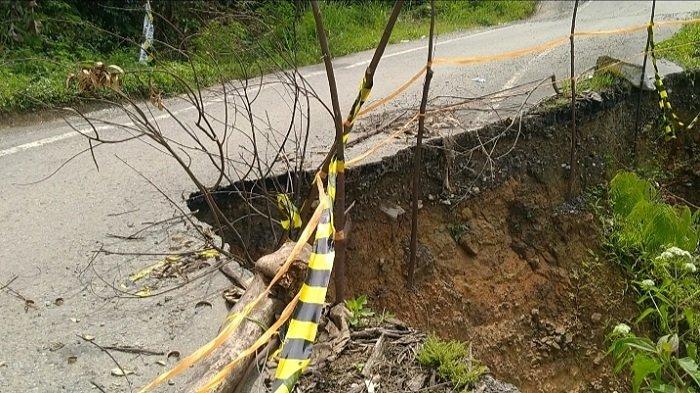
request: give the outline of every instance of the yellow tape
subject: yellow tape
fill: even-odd
[[[326,287],[313,287],[309,286],[304,283],[300,291],[300,300],[305,303],[316,304],[324,304],[326,295],[327,289]]]
[[[285,339],[303,339],[312,342],[314,341],[317,333],[318,324],[314,322],[301,321],[294,319],[292,319],[289,324],[289,325]],[[288,377],[279,375],[278,378],[282,379],[286,379]]]
[[[310,238],[318,223],[322,212],[326,204],[322,202],[316,209],[313,214],[286,260],[266,289],[240,312],[233,315],[230,321],[213,340],[201,347],[196,351],[179,362],[171,369],[160,375],[139,391],[143,393],[147,392],[164,382],[180,374],[202,358],[208,355],[227,340],[244,319],[260,301],[268,295],[273,287],[287,272],[292,263],[297,257],[303,247]],[[327,196],[323,189],[322,182],[318,181],[317,186],[321,200]],[[223,379],[234,367],[226,367],[219,374],[223,373]],[[219,382],[213,381],[212,383],[216,382],[215,387]],[[293,306],[289,312],[293,312]]]
[[[280,222],[282,226],[285,230],[289,230],[291,227],[296,229],[302,227],[302,222],[301,217],[297,208],[286,193],[278,193],[277,196],[277,204],[280,211],[286,218]]]
[[[238,363],[247,357],[253,354],[263,345],[268,342],[271,337],[278,332],[281,327],[291,316],[295,307],[299,300],[299,294],[285,307],[279,319],[266,331],[261,336],[252,346],[239,354],[236,358],[217,373],[208,383],[197,389],[197,393],[206,393],[217,387],[231,372]]]
[[[276,378],[285,380],[291,377],[301,369],[306,368],[309,363],[308,359],[304,360],[292,359],[281,359],[277,367]]]
[[[329,237],[333,233],[333,229],[330,223],[321,223],[317,225],[316,234],[316,238],[325,238]]]
[[[308,269],[319,270],[331,270],[333,265],[334,259],[334,252],[330,252],[325,254],[318,254],[312,253],[308,265]]]
[[[442,57],[434,58],[431,65],[436,66],[461,66],[479,64],[488,62],[515,58],[530,54],[544,51],[566,43],[570,40],[568,35],[554,39],[538,45],[493,55],[484,55],[464,57]],[[426,70],[425,66],[415,74],[398,88],[384,98],[372,103],[358,113],[357,118],[361,117],[391,101],[405,91],[421,77]],[[642,24],[614,30],[584,31],[576,32],[575,35],[580,37],[606,35],[623,34],[643,30],[648,28],[648,24]],[[700,18],[693,19],[660,21],[656,24],[659,26],[668,26],[700,23]]]

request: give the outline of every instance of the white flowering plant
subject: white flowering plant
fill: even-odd
[[[618,263],[627,268],[639,296],[637,302],[642,310],[631,327],[626,324],[618,324],[608,336],[611,345],[608,353],[615,359],[615,372],[627,369],[632,372],[632,392],[700,392],[700,372],[697,362],[699,360],[697,346],[700,342],[700,277],[698,273],[698,242],[700,238],[700,213],[684,206],[671,206],[663,201],[657,189],[649,182],[630,172],[623,172],[615,177],[611,183],[609,192],[612,211],[611,216],[614,222],[606,236],[609,253]],[[633,334],[634,330],[651,332],[643,337]]]

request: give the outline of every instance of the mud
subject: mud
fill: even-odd
[[[617,170],[652,156],[659,157],[659,140],[655,135],[656,97],[646,93],[642,104],[643,128],[634,158],[632,140],[637,92],[621,85],[602,93],[602,101],[579,101],[579,151],[577,175],[573,193],[569,194],[569,109],[555,102],[528,116],[519,127],[501,136],[489,159],[481,148],[470,151],[478,142],[501,134],[509,120],[456,136],[448,143],[457,147],[457,156],[447,157],[443,148],[447,140],[432,140],[425,154],[424,195],[419,224],[419,258],[414,289],[406,286],[410,213],[399,214],[395,220],[387,211],[398,206],[409,212],[411,148],[376,163],[351,170],[348,175],[349,201],[354,201],[347,266],[350,295],[367,294],[374,310],[388,310],[417,328],[443,336],[470,341],[475,352],[497,378],[516,385],[524,392],[550,392],[627,391],[629,384],[623,377],[612,375],[612,367],[605,355],[605,335],[611,324],[632,319],[637,310],[631,298],[626,297],[624,273],[602,258],[600,226],[590,208],[591,199],[585,192],[605,183]],[[698,113],[698,75],[679,75],[666,79],[676,106],[687,113]],[[691,167],[676,186],[680,196],[697,195],[697,176]],[[675,163],[694,156],[698,139],[671,149]],[[216,195],[232,216],[241,216],[241,202],[223,192]],[[259,251],[275,247],[269,235],[255,238]],[[201,199],[195,195],[189,200],[191,208],[201,208]],[[449,189],[445,186],[445,173],[449,172]],[[206,212],[200,209],[200,218],[207,220]],[[224,233],[232,244],[238,240]]]

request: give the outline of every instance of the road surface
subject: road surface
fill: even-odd
[[[87,146],[87,142],[61,120],[52,120],[16,127],[0,124],[0,287],[16,276],[9,287],[0,291],[0,313],[3,317],[0,345],[0,390],[11,392],[94,391],[93,383],[112,391],[129,391],[129,384],[138,387],[164,369],[157,362],[165,357],[111,352],[124,368],[135,371],[128,379],[109,375],[115,364],[106,353],[76,335],[91,335],[101,345],[139,346],[157,351],[189,353],[215,334],[226,310],[219,294],[227,283],[220,277],[203,280],[172,293],[171,297],[139,300],[103,298],[107,292],[87,267],[92,252],[102,244],[120,250],[167,251],[174,235],[187,231],[179,226],[144,233],[141,239],[130,241],[116,240],[111,235],[126,235],[149,223],[172,217],[177,211],[163,196],[120,160],[126,161],[149,178],[184,209],[183,197],[195,188],[172,159],[139,140],[97,149],[98,171],[89,155],[80,156],[45,181],[34,183],[50,174],[70,157]],[[567,45],[518,58],[467,67],[438,67],[431,88],[431,95],[477,96],[554,74],[561,80],[567,77],[569,64]],[[488,29],[438,36],[436,57],[457,57],[499,53],[531,46],[568,35],[572,3],[545,3],[542,11],[529,20]],[[389,46],[378,70],[372,97],[383,97],[425,65],[426,39]],[[592,2],[580,4],[577,30],[606,30],[647,23],[651,2]],[[579,38],[576,43],[577,73],[593,66],[598,56],[607,55],[640,63],[646,37],[644,31],[632,34]],[[372,52],[366,51],[334,59],[343,112],[347,112]],[[310,144],[318,159],[331,142],[331,122],[320,105],[311,105]],[[281,103],[281,90],[273,85],[262,89],[253,109],[258,116],[270,116],[273,124],[284,124],[288,112]],[[110,279],[127,276],[133,269],[158,260],[125,256],[105,257],[95,269]],[[700,2],[657,2],[656,20],[687,17],[700,9]],[[327,81],[321,64],[299,70],[322,98],[327,101]],[[418,104],[420,82],[391,104],[388,109]],[[196,112],[176,98],[164,103],[187,122],[193,122]],[[124,124],[129,120],[113,110],[99,110],[90,116]],[[221,117],[223,104],[211,94],[206,110]],[[159,114],[158,124],[167,132],[176,129],[173,120]],[[212,174],[204,163],[194,162],[194,169],[209,182]],[[676,28],[662,28],[654,35],[660,40],[670,36]],[[232,150],[247,141],[239,134],[231,139]],[[350,150],[350,157],[368,147],[365,143]],[[403,141],[383,151],[383,155],[406,145]],[[210,301],[213,307],[194,307],[200,300]],[[35,307],[26,308],[23,298],[33,300]],[[107,126],[102,132],[108,135],[117,132]],[[539,97],[553,93],[544,89],[538,92]]]

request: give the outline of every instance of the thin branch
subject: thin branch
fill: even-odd
[[[431,18],[425,81],[424,83],[418,121],[418,132],[416,145],[414,155],[414,165],[412,177],[413,198],[412,201],[412,213],[410,247],[410,254],[408,268],[408,283],[409,287],[414,287],[414,277],[417,253],[416,254],[418,231],[418,205],[420,197],[420,178],[422,163],[422,141],[425,128],[425,116],[429,90],[433,74],[432,65],[433,52],[434,48],[435,20],[435,7],[434,0],[431,0]]]
[[[125,370],[109,351],[92,340],[90,340],[80,335],[76,334],[76,336],[82,339],[82,340],[95,346],[103,352],[108,355],[108,356],[116,365],[128,383],[130,390],[134,391],[133,390],[132,384],[129,378],[128,379],[128,374]]]
[[[361,88],[343,125],[345,135],[349,134],[370,90],[373,86],[373,78],[377,67],[381,59],[386,48],[394,26],[404,2],[404,0],[397,0],[395,3],[386,25],[379,43],[365,72]],[[301,209],[301,217],[305,220],[310,216],[312,211],[311,204],[316,197],[317,188],[312,185]],[[324,159],[320,167],[322,175],[328,172],[328,167],[333,156],[336,152],[338,144],[336,141]]]
[[[570,161],[569,197],[570,195],[571,197],[574,190],[574,185],[577,174],[576,151],[577,136],[576,117],[576,87],[575,64],[575,56],[574,43],[576,18],[578,7],[578,0],[575,0],[571,24],[570,39],[570,74],[571,96],[571,136]]]
[[[652,36],[651,29],[653,28],[656,0],[652,0],[652,6],[649,26],[647,32],[647,37],[640,79],[639,88],[639,92],[636,105],[635,116],[634,136],[632,150],[633,158],[636,158],[638,134],[640,126],[641,105],[641,101],[643,93],[643,88],[646,77],[646,67],[648,58],[648,54]]]
[[[340,107],[337,89],[329,47],[319,7],[317,0],[312,0],[311,3],[316,26],[317,35],[323,56],[325,68],[329,84],[336,133],[335,137],[337,166],[336,189],[333,218],[335,229],[335,266],[336,270],[335,279],[336,302],[344,301],[345,287],[345,234],[344,230],[345,222],[345,183],[343,130],[342,115]]]

